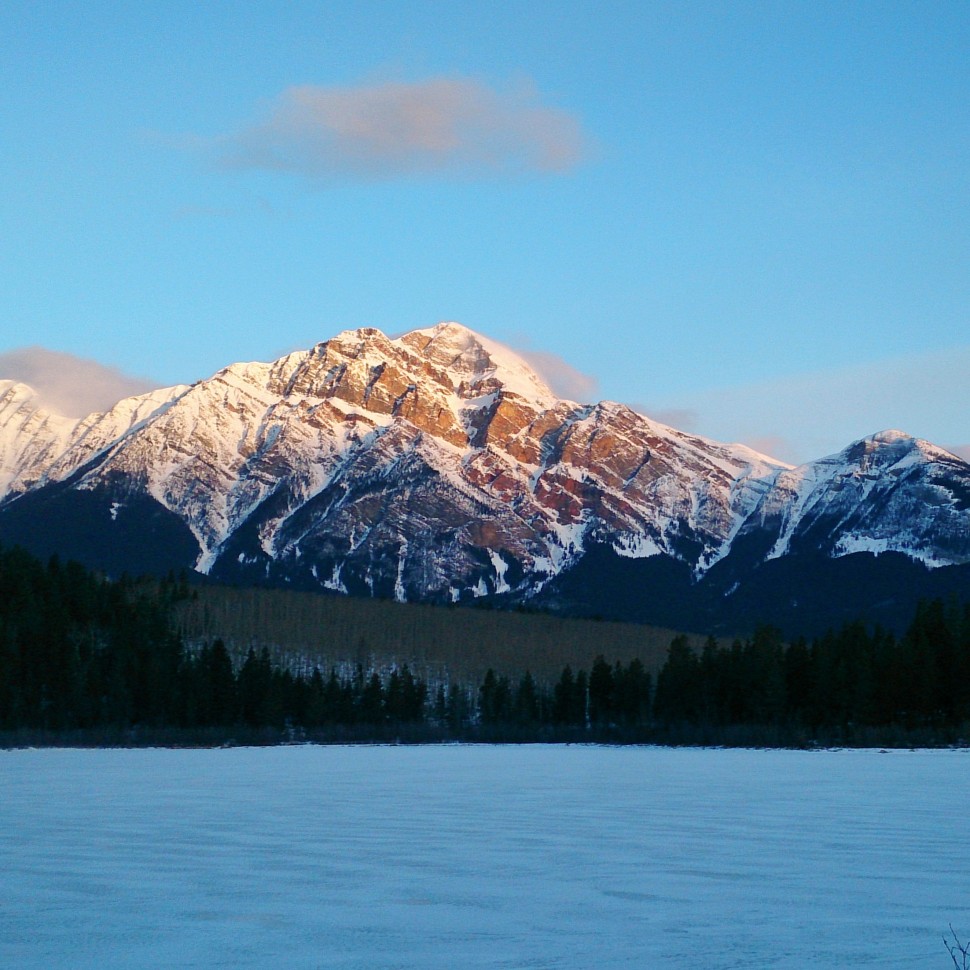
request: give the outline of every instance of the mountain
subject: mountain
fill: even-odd
[[[190,567],[222,583],[274,585],[435,602],[489,600],[700,629],[744,628],[760,605],[788,627],[798,618],[820,620],[834,608],[797,606],[834,581],[838,614],[908,603],[916,591],[970,590],[970,465],[929,443],[886,431],[852,444],[839,454],[795,469],[739,445],[724,445],[659,424],[618,403],[583,404],[559,399],[526,363],[507,349],[461,326],[447,323],[391,339],[375,329],[354,330],[271,363],[233,364],[204,381],[121,401],[108,412],[73,421],[45,410],[25,385],[0,381],[0,540],[73,557],[115,573]],[[860,574],[845,589],[845,566]]]

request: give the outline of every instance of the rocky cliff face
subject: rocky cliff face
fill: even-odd
[[[111,411],[74,422],[43,411],[25,386],[0,382],[0,538],[23,538],[38,514],[69,520],[82,499],[110,545],[113,529],[135,536],[150,501],[160,521],[194,539],[193,569],[224,580],[279,583],[408,599],[461,600],[493,595],[527,601],[596,546],[629,561],[661,556],[685,565],[696,583],[743,544],[760,563],[810,548],[833,558],[856,552],[897,551],[933,567],[970,562],[970,466],[940,449],[892,431],[855,443],[838,455],[794,469],[738,445],[724,445],[665,427],[617,403],[582,404],[558,399],[521,358],[457,324],[444,324],[391,339],[374,329],[351,331],[270,364],[236,364],[193,386],[173,388],[121,402]]]

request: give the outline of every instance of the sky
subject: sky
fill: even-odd
[[[452,319],[529,355],[568,396],[622,401],[677,427],[725,441],[742,441],[792,463],[814,459],[891,426],[970,455],[970,5],[963,2],[511,2],[331,0],[324,2],[5,2],[0,5],[0,226],[0,376],[47,382],[65,410],[73,388],[103,391],[189,383],[238,360],[270,360],[352,328],[371,325],[393,335]]]

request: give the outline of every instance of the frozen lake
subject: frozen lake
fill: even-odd
[[[970,754],[965,751],[881,752],[804,752],[543,746],[301,747],[224,750],[0,750],[0,966],[14,968],[347,968],[403,970],[494,968],[717,970],[724,968],[953,968],[941,939],[950,922],[962,937],[970,934]]]

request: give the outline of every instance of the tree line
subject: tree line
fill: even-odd
[[[970,606],[936,600],[922,603],[902,637],[855,621],[809,642],[802,638],[785,645],[777,629],[760,627],[751,638],[722,647],[710,639],[699,654],[675,637],[658,679],[653,708],[654,722],[668,729],[700,728],[713,735],[731,736],[732,728],[771,728],[777,736],[791,740],[819,738],[850,743],[856,741],[880,743],[907,736],[932,742],[970,737]]]
[[[683,635],[674,637],[656,679],[638,658],[610,663],[602,654],[586,669],[566,665],[549,680],[488,669],[478,682],[440,677],[430,684],[404,664],[291,667],[273,660],[265,647],[234,660],[220,638],[188,650],[173,620],[176,605],[192,596],[185,582],[170,578],[158,583],[111,582],[74,563],[40,562],[19,548],[0,550],[0,730],[7,739],[32,731],[36,740],[109,735],[127,741],[171,738],[181,742],[390,739],[543,740],[600,740],[675,743],[947,743],[966,736],[970,717],[970,604],[923,603],[903,637],[852,623],[812,641],[783,642],[778,631],[765,627],[726,646],[711,638],[698,652]]]

